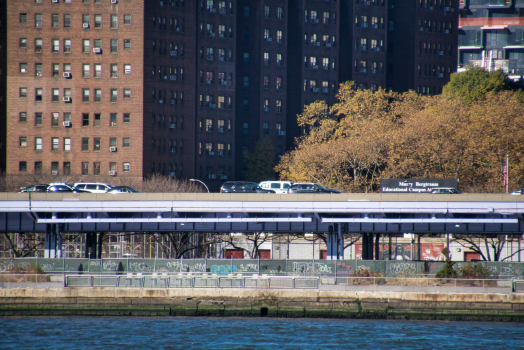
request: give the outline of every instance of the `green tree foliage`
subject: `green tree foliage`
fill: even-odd
[[[480,67],[474,67],[466,70],[466,72],[450,74],[450,80],[443,89],[443,94],[453,98],[457,97],[459,98],[468,105],[476,101],[484,99],[488,93],[497,93],[504,90],[509,90],[510,87],[507,81],[507,75],[500,70],[497,70],[489,72]]]
[[[435,277],[438,278],[455,278],[459,277],[457,272],[454,268],[455,262],[451,261],[449,257],[449,252],[448,248],[443,248],[442,252],[445,256],[446,257],[444,266],[436,273]]]
[[[275,169],[282,179],[317,182],[326,186],[354,192],[370,192],[378,190],[380,178],[444,178],[459,179],[462,190],[468,192],[503,192],[502,173],[505,155],[510,155],[510,189],[524,185],[524,133],[519,131],[524,124],[523,101],[520,92],[506,91],[486,94],[483,98],[469,104],[458,98],[449,98],[449,95],[421,96],[412,91],[400,94],[380,90],[374,93],[367,90],[353,89],[352,82],[341,85],[337,103],[327,109],[325,101],[317,101],[309,105],[298,118],[298,123],[310,129],[309,133],[297,140],[297,147],[284,155]]]
[[[255,144],[255,148],[253,152],[247,152],[246,162],[247,164],[247,169],[244,176],[247,181],[260,182],[266,180],[271,180],[276,179],[276,174],[273,169],[276,163],[275,158],[275,149],[270,139],[267,137]]]

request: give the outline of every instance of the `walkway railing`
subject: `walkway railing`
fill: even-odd
[[[277,276],[265,274],[230,274],[226,276],[204,273],[197,274],[189,273],[170,274],[166,273],[158,274],[127,273],[116,275],[64,274],[60,275],[32,274],[0,274],[0,288],[26,288],[31,289],[75,287],[149,288],[234,288],[257,289],[311,289],[341,291],[413,292],[496,293],[524,293],[524,281],[516,279],[464,279],[413,277],[357,277]]]
[[[64,287],[115,287],[120,288],[124,287],[147,288],[252,288],[275,289],[318,289],[320,278],[313,277],[275,276],[261,275],[255,274],[247,276],[240,274],[231,274],[227,276],[222,276],[214,274],[201,274],[197,275],[189,274],[178,274],[174,275],[164,274],[155,274],[147,275],[128,273],[124,275],[112,276],[90,275],[92,276],[80,275],[69,275],[65,276]]]

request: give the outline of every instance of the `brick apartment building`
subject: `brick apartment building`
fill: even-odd
[[[140,178],[154,172],[179,178],[201,178],[214,190],[227,179],[243,179],[245,149],[253,150],[255,141],[268,137],[276,147],[275,159],[293,146],[295,137],[301,133],[296,123],[296,116],[306,104],[319,100],[334,103],[338,84],[353,79],[358,87],[375,90],[380,87],[401,91],[412,89],[424,94],[438,94],[456,66],[458,4],[449,0],[403,3],[361,0],[352,2],[332,0],[167,0],[28,0],[10,1],[0,0],[8,21],[2,19],[0,40],[6,40],[0,76],[5,97],[1,101],[6,118],[6,135],[0,135],[6,154],[6,172],[12,176],[42,172],[59,175],[92,175]]]
[[[522,84],[522,77],[524,73],[524,39],[523,35],[524,23],[524,0],[494,0],[490,1],[472,0],[460,0],[460,25],[458,53],[459,65],[462,69],[468,66],[481,66],[487,69],[501,69],[512,78]]]

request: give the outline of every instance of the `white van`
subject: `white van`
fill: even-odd
[[[259,183],[260,187],[264,189],[270,190],[274,190],[276,193],[285,194],[287,193],[287,189],[295,183],[291,181],[264,181]]]

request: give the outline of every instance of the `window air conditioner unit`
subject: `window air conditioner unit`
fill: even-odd
[[[59,0],[52,0],[53,3],[59,3]]]
[[[55,176],[59,174],[59,171],[55,170],[54,170],[50,173]],[[58,0],[53,0],[53,2],[58,2]]]
[[[209,174],[208,177],[210,179],[215,179],[218,177],[214,174]]]
[[[163,100],[159,100],[159,103],[162,104],[165,102]]]
[[[71,78],[71,73],[69,72],[64,72],[63,75],[64,78]]]
[[[169,172],[169,176],[172,177],[176,177],[176,173],[174,172]]]
[[[222,180],[226,180],[227,179],[227,175],[220,175],[220,179]]]
[[[96,54],[101,54],[102,52],[101,48],[93,48],[93,52]]]
[[[110,175],[108,176],[116,176],[117,172],[114,170],[110,170],[108,174]],[[111,1],[115,1],[117,0],[113,0]]]
[[[65,103],[70,103],[71,101],[71,97],[64,97],[63,100]]]
[[[176,148],[171,148],[170,151],[170,153],[176,153]]]
[[[212,152],[211,150],[208,154],[209,156],[213,156],[214,154],[213,150]]]
[[[111,4],[117,4],[118,2],[118,0],[111,0]]]
[[[64,121],[63,124],[64,127],[71,127],[71,122],[69,121]]]
[[[172,129],[176,129],[176,124],[169,124],[169,128]]]
[[[280,136],[285,136],[286,134],[286,132],[284,131],[279,131],[278,134]]]
[[[89,23],[83,23],[83,27],[84,29],[88,29],[89,27]]]
[[[110,152],[117,152],[117,147],[115,146],[111,146],[110,148]]]

